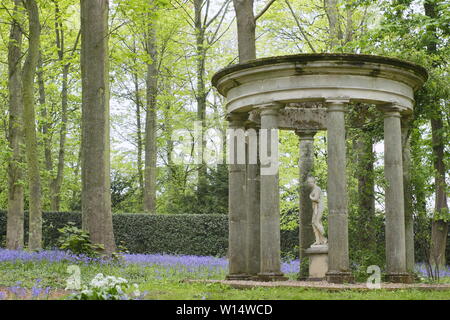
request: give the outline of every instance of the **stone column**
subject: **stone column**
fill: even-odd
[[[244,280],[249,278],[247,271],[247,252],[246,248],[247,236],[247,226],[246,197],[246,180],[245,137],[244,124],[248,114],[230,114],[228,118],[229,124],[229,214],[229,245],[228,249],[229,269],[229,273],[226,278],[230,280]]]
[[[273,104],[261,106],[260,161],[261,161],[260,186],[261,191],[260,196],[260,224],[261,232],[260,236],[261,246],[261,268],[258,277],[260,280],[267,281],[286,280],[281,272],[280,251],[280,219],[279,198],[278,151],[278,111],[281,105]]]
[[[346,105],[349,101],[326,101],[328,115],[327,124],[328,175],[327,186],[328,209],[329,211],[328,220],[329,269],[327,273],[327,281],[334,283],[352,282],[353,278],[350,272],[349,267],[348,234],[347,197],[346,172],[346,156],[345,125],[344,114]]]
[[[412,273],[414,272],[415,262],[414,237],[414,224],[412,204],[411,175],[410,169],[411,167],[411,159],[410,140],[411,136],[410,127],[411,117],[403,117],[401,123],[402,138],[403,174],[404,193],[405,227],[405,238],[406,260],[406,268],[407,272]]]
[[[410,282],[410,277],[406,270],[405,224],[404,209],[403,167],[402,164],[402,143],[400,113],[395,108],[384,112],[384,165],[385,177],[387,185],[385,192],[386,228],[386,252],[387,274],[387,281],[392,282]]]
[[[299,253],[300,265],[299,280],[303,280],[309,277],[309,270],[308,255],[304,252],[314,243],[315,238],[312,226],[312,203],[309,197],[311,190],[307,182],[307,178],[312,175],[314,163],[314,137],[317,131],[307,130],[299,130],[295,132],[299,138],[299,149],[300,153],[299,160],[299,239]]]
[[[260,271],[260,206],[260,165],[258,152],[259,138],[258,140],[259,130],[256,126],[250,126],[247,131],[247,163],[247,198],[246,202],[247,218],[247,223],[248,227],[247,234],[247,273],[252,276],[256,276]]]

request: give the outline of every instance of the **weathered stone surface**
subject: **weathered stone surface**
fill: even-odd
[[[403,151],[402,155],[403,165],[404,202],[405,214],[405,236],[406,258],[406,266],[407,272],[411,273],[414,272],[415,264],[414,234],[414,225],[412,197],[411,172],[411,147],[410,142],[411,138],[410,123],[411,119],[408,117],[402,119],[401,126],[402,124],[402,147]]]
[[[348,230],[347,200],[346,157],[345,134],[345,127],[344,114],[346,101],[328,101],[328,129],[327,133],[328,165],[327,195],[329,212],[328,219],[329,256],[329,270],[327,274],[327,280],[331,282],[341,283],[350,281],[349,274]]]
[[[304,252],[309,256],[309,275],[308,279],[314,281],[321,281],[325,279],[328,271],[328,245],[313,245]]]
[[[246,195],[247,217],[248,232],[247,237],[247,253],[248,257],[247,264],[247,273],[253,276],[260,272],[261,258],[261,254],[260,249],[261,245],[260,236],[261,231],[260,224],[260,180],[260,168],[259,157],[257,156],[257,164],[247,164],[247,191]],[[254,134],[254,137],[248,137],[249,140],[256,141],[256,149],[258,149],[258,139],[259,131],[256,127],[254,131],[249,131],[249,134]],[[260,151],[256,150],[256,155]],[[249,148],[247,144],[247,153]]]
[[[384,125],[384,164],[385,176],[387,184],[385,192],[386,228],[386,269],[388,276],[392,273],[394,279],[399,278],[396,274],[406,274],[406,254],[405,231],[404,202],[403,174],[402,159],[402,151],[401,130],[400,113],[395,111],[385,112]]]
[[[227,98],[227,106],[228,112],[241,111],[250,111],[256,106],[277,101],[283,103],[294,103],[310,101],[320,101],[342,99],[348,99],[352,102],[358,102],[378,104],[394,103],[402,107],[405,112],[412,112],[414,97],[414,90],[420,87],[427,78],[427,73],[424,68],[402,60],[376,56],[349,54],[303,54],[289,56],[260,59],[228,67],[215,74],[213,78],[213,84],[221,94]]]
[[[402,135],[399,116],[406,116],[412,113],[415,92],[429,76],[423,67],[402,60],[376,56],[349,54],[303,54],[297,55],[259,59],[225,68],[214,75],[213,84],[227,99],[227,113],[242,120],[236,127],[255,126],[264,129],[281,129],[296,130],[300,137],[301,150],[300,165],[300,198],[301,216],[300,255],[304,257],[306,246],[310,241],[312,211],[306,208],[312,204],[304,199],[309,196],[309,190],[305,188],[306,174],[312,170],[312,138],[305,135],[321,130],[328,130],[328,174],[327,189],[329,216],[328,221],[328,270],[325,275],[328,282],[345,283],[354,281],[349,269],[347,201],[346,188],[346,163],[344,111],[354,102],[376,104],[385,114],[385,174],[388,185],[386,191],[386,246],[388,281],[409,282],[411,278],[407,272],[414,264],[412,219],[408,216],[405,235],[404,204],[409,209],[410,203],[402,198],[408,197],[408,188],[404,189],[403,178],[407,183],[409,178],[407,167],[403,173],[402,162],[408,163],[408,146],[404,128],[403,135],[405,147],[402,160]],[[257,279],[266,281],[285,280],[280,270],[280,230],[278,174],[265,174],[268,165],[261,160],[259,181],[257,177],[258,165],[230,164],[230,274],[229,279],[242,279],[254,274],[260,265]],[[321,257],[315,261],[323,265],[325,258]],[[271,147],[263,145],[267,150]]]
[[[304,131],[311,130],[317,131],[322,130],[326,130],[327,114],[326,108],[316,108],[294,107],[287,107],[279,110],[278,127],[279,129],[290,130]],[[260,124],[260,112],[257,108],[249,113],[249,121]]]
[[[233,150],[229,149],[230,155],[230,159],[234,159],[232,164],[229,165],[229,246],[228,250],[229,266],[229,273],[226,279],[245,279],[249,277],[247,273],[247,252],[246,247],[247,239],[247,213],[245,204],[246,202],[246,164],[237,164],[237,153],[238,143],[235,141]],[[244,129],[244,124],[247,117],[242,114],[234,114],[229,117],[230,124],[230,128],[239,129]],[[232,138],[237,140],[237,137]]]
[[[261,236],[261,269],[258,275],[260,279],[271,281],[279,279],[284,280],[281,270],[280,251],[280,219],[279,196],[279,179],[278,170],[268,175],[265,169],[273,164],[265,163],[261,157],[261,172],[260,176],[261,184],[260,206]],[[261,114],[261,130],[268,130],[269,134],[266,147],[270,154],[274,163],[278,163],[278,155],[276,150],[271,150],[270,140],[275,138],[278,143],[278,138],[271,136],[271,129],[277,129],[278,125],[278,112],[280,108],[280,104],[270,104],[263,106]]]

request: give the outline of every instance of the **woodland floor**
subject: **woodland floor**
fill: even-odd
[[[0,299],[6,300],[27,299],[40,300],[67,299],[72,292],[65,290],[69,266],[79,265],[82,284],[86,284],[98,273],[122,277],[139,286],[143,299],[156,300],[162,299],[199,300],[229,300],[233,299],[244,300],[306,300],[310,299],[347,300],[399,299],[404,300],[442,299],[450,300],[450,277],[444,276],[438,284],[433,284],[425,278],[415,287],[394,285],[395,291],[392,286],[374,290],[367,290],[365,284],[337,287],[333,285],[324,288],[319,282],[305,284],[295,280],[299,261],[283,262],[283,272],[290,277],[290,281],[285,282],[280,287],[280,283],[254,283],[236,288],[235,284],[223,280],[227,271],[226,259],[210,257],[159,255],[126,255],[119,261],[98,261],[76,257],[57,251],[49,251],[38,253],[16,252],[0,249]],[[440,290],[425,290],[433,287]]]

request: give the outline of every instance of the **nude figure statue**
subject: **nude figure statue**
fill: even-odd
[[[322,224],[323,202],[322,192],[320,188],[316,185],[314,177],[308,177],[307,181],[308,185],[312,188],[312,192],[310,194],[310,198],[312,202],[313,215],[312,216],[312,225],[315,236],[315,241],[313,245],[320,245],[327,244],[327,239],[324,235],[324,228]]]

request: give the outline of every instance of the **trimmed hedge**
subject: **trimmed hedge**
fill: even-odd
[[[210,256],[226,256],[228,241],[228,217],[224,215],[201,214],[165,215],[137,214],[113,214],[113,222],[116,244],[123,244],[131,253],[145,253],[150,254],[155,253],[182,254]],[[43,239],[45,248],[53,248],[57,246],[57,240],[59,236],[58,228],[62,228],[70,221],[81,227],[81,214],[77,212],[43,212]],[[281,247],[283,255],[298,256],[298,230],[281,230]],[[0,211],[0,238],[2,245],[6,236],[6,211]],[[25,218],[25,236],[28,228],[27,218]]]

